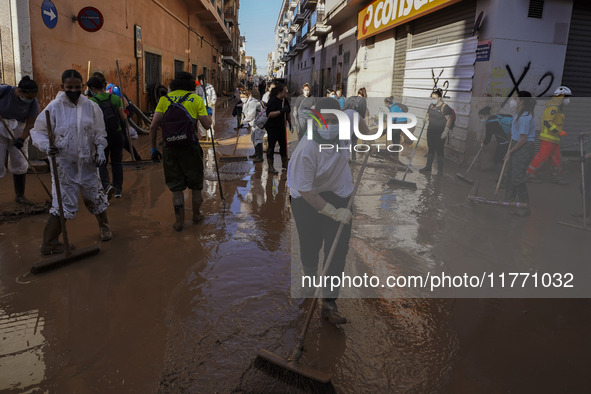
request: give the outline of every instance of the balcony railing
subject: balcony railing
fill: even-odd
[[[295,24],[299,24],[303,22],[304,20],[304,14],[305,10],[302,9],[300,5],[298,5],[294,11],[294,14],[293,21]]]
[[[305,9],[314,10],[318,2],[318,0],[302,0],[301,3],[300,2],[302,8]]]

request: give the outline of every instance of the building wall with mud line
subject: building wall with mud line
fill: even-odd
[[[41,18],[42,0],[31,0],[29,4],[34,79],[38,82],[41,90],[38,97],[42,106],[47,105],[60,89],[62,71],[72,68],[78,70],[86,81],[87,75],[97,71],[104,74],[108,82],[118,83],[115,60],[119,61],[123,91],[144,110],[150,109],[149,94],[145,81],[145,50],[161,56],[161,84],[167,86],[174,75],[175,60],[184,61],[184,71],[192,72],[192,65],[196,65],[200,74],[204,66],[220,75],[221,48],[224,43],[220,42],[189,8],[189,2],[181,0],[151,1],[106,0],[102,1],[75,0],[57,3],[58,23],[54,29],[47,28]],[[85,6],[93,6],[100,10],[104,18],[104,26],[98,32],[86,32],[73,18]],[[143,57],[136,61],[135,54],[135,37],[134,24],[142,27]],[[213,64],[213,56],[218,59]]]

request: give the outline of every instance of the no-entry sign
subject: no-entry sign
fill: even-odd
[[[95,32],[101,29],[104,23],[104,19],[102,14],[97,8],[91,7],[85,7],[78,12],[77,20],[81,28],[89,32]]]

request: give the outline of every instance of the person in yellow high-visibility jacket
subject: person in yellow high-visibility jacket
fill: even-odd
[[[552,174],[557,183],[562,185],[566,185],[566,181],[562,180],[560,163],[561,159],[560,150],[560,138],[566,136],[566,132],[562,128],[566,117],[562,111],[562,106],[570,103],[571,90],[565,86],[561,86],[553,93],[553,97],[547,102],[543,117],[543,123],[540,138],[541,142],[539,151],[530,164],[527,170],[528,179],[535,180],[535,173],[546,161],[550,160]]]

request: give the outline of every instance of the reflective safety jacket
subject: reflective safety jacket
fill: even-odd
[[[560,134],[565,120],[565,116],[561,111],[560,105],[562,102],[563,97],[554,97],[548,101],[543,115],[542,130],[540,135],[540,139],[546,141],[558,144],[560,143]]]

